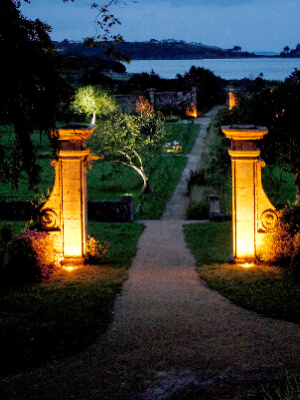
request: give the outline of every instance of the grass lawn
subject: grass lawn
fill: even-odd
[[[230,144],[227,139],[224,143],[225,136],[219,132],[219,128],[216,117],[212,122],[206,136],[203,141],[203,152],[201,156],[201,163],[200,168],[190,182],[190,200],[187,215],[187,219],[207,219],[209,207],[209,195],[216,194],[219,196],[220,209],[222,213],[231,214],[232,210],[232,195],[231,166],[230,157],[227,152]],[[286,204],[295,202],[295,185],[292,173],[282,170],[277,166],[269,165],[262,169],[262,181],[263,187],[269,199],[277,209],[282,209]]]
[[[198,224],[188,225],[184,227],[187,242],[193,253],[197,261],[197,270],[200,277],[206,281],[209,287],[219,292],[233,302],[247,309],[255,311],[268,317],[282,319],[300,324],[300,282],[294,278],[291,272],[282,268],[273,266],[269,267],[265,266],[257,265],[250,268],[245,268],[240,265],[230,264],[228,263],[232,247],[231,242],[231,222],[215,223],[210,222],[206,224]]]
[[[277,209],[281,209],[290,202],[292,204],[295,200],[296,196],[296,192],[294,179],[292,173],[281,171],[279,167],[268,165],[262,169],[262,181],[264,189],[268,196],[270,200]]]
[[[106,330],[111,317],[111,312],[116,295],[121,291],[122,285],[128,275],[127,270],[136,251],[136,244],[139,236],[145,227],[140,224],[116,224],[90,222],[89,232],[102,242],[107,241],[111,243],[110,250],[101,260],[101,265],[86,265],[72,271],[61,269],[47,282],[40,284],[17,286],[5,286],[0,284],[0,352],[1,356],[0,371],[2,375],[18,372],[25,368],[35,366],[43,362],[57,359],[80,351],[92,343],[98,335]]]
[[[150,186],[151,192],[147,195],[141,193],[142,184],[142,180],[137,173],[130,168],[104,161],[94,162],[91,169],[88,172],[88,196],[90,200],[119,199],[125,194],[129,194],[133,197],[135,208],[141,203],[140,211],[138,219],[158,219],[163,212],[166,203],[170,197],[176,185],[187,160],[185,155],[189,153],[194,144],[199,129],[199,125],[174,123],[166,123],[165,127],[168,134],[166,141],[176,140],[183,143],[183,155],[164,156],[160,150],[154,155],[152,162],[152,174],[150,180]],[[38,148],[39,138],[39,134],[34,134],[33,141],[37,147],[39,162],[42,168],[42,172],[41,181],[36,190],[28,190],[28,184],[26,178],[22,177],[18,190],[12,190],[9,184],[0,183],[0,188],[1,198],[8,199],[26,199],[30,200],[35,199],[46,200],[52,189],[54,182],[54,168],[49,165],[53,158],[48,140],[44,137],[44,147]],[[13,135],[9,133],[9,129],[2,127],[2,131],[0,137],[2,143],[7,146],[11,146]]]
[[[136,251],[137,239],[145,227],[140,224],[97,223],[89,220],[89,233],[102,243],[106,241],[111,243],[109,251],[101,260],[101,265],[87,265],[70,272],[62,269],[56,272],[49,281],[40,284],[17,286],[10,286],[0,283],[0,350],[1,358],[0,371],[2,375],[18,372],[25,368],[33,367],[43,362],[57,359],[80,351],[93,342],[98,335],[107,329],[116,295],[121,291],[122,285],[128,275],[127,270]],[[107,162],[95,163],[88,175],[88,194],[90,199],[112,199],[119,198],[124,194],[132,194],[136,205],[142,204],[140,218],[159,218],[176,185],[182,170],[186,163],[186,154],[190,151],[194,143],[199,129],[197,125],[183,124],[166,124],[166,128],[169,133],[168,140],[183,141],[183,155],[164,156],[160,151],[154,156],[152,164],[153,170],[150,182],[151,194],[142,195],[140,190],[142,183],[138,175],[128,168],[115,166]],[[9,185],[0,184],[1,198],[24,199],[47,198],[53,186],[54,178],[54,168],[49,167],[52,157],[49,145],[45,138],[44,148],[38,148],[39,161],[42,167],[42,180],[37,191],[29,191],[26,179],[22,177],[18,191],[12,190]],[[9,146],[12,139],[9,129],[2,134],[1,140]],[[14,222],[15,232],[20,231],[25,223]],[[38,135],[33,139],[38,143]]]
[[[195,142],[200,126],[188,124],[173,124],[167,123],[165,127],[168,134],[166,141],[176,140],[183,143],[183,155],[164,156],[161,151],[154,155],[152,161],[152,172],[150,180],[150,193],[146,195],[141,193],[142,181],[138,174],[130,168],[104,161],[94,163],[93,167],[88,174],[88,194],[90,199],[118,199],[125,194],[129,194],[133,197],[135,208],[140,204],[140,211],[137,216],[140,219],[159,219],[164,210],[166,203],[172,194],[174,189],[187,162],[185,155],[190,152]]]

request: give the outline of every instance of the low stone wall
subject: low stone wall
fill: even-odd
[[[133,222],[135,218],[135,214],[132,197],[130,196],[123,196],[121,200],[96,200],[88,202],[88,218],[94,220],[104,222]]]
[[[186,110],[190,109],[197,110],[197,94],[196,87],[192,87],[190,91],[170,92],[156,92],[154,88],[149,89],[149,94],[148,99],[152,105],[155,109],[166,108],[175,109],[182,113],[186,113]],[[139,95],[115,95],[116,100],[120,105],[123,111],[129,112],[132,111],[138,111],[140,106],[140,100]]]
[[[30,220],[36,218],[37,214],[37,210],[33,203],[28,200],[22,201],[0,200],[0,220],[8,220],[12,221],[21,220]]]
[[[168,107],[177,109],[182,112],[185,112],[187,108],[188,110],[197,106],[196,91],[193,87],[190,92],[154,92],[155,107],[160,108],[164,107]]]
[[[122,111],[125,112],[138,111],[140,105],[139,96],[135,95],[115,95],[115,97],[118,103],[121,107]]]
[[[101,222],[133,222],[135,218],[135,214],[132,197],[130,196],[123,196],[121,200],[97,200],[88,202],[88,218],[94,220]],[[29,201],[20,201],[0,200],[0,220],[8,220],[12,221],[21,220],[36,220],[39,211],[33,203]]]

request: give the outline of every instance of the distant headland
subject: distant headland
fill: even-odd
[[[300,44],[297,44],[296,49],[290,49],[287,45],[280,54],[269,52],[251,52],[243,51],[241,47],[236,45],[229,49],[223,49],[219,47],[206,45],[194,42],[189,43],[182,40],[168,39],[159,41],[154,38],[146,42],[123,42],[117,45],[117,51],[129,57],[133,60],[180,60],[226,58],[258,58],[265,57],[296,58],[300,57]],[[71,54],[88,57],[104,57],[104,50],[103,46],[95,47],[86,47],[83,42],[69,41],[66,39],[61,42],[54,42],[58,51],[64,54]]]

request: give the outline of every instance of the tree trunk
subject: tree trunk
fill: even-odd
[[[134,170],[137,171],[142,178],[143,180],[143,184],[142,193],[149,193],[150,191],[149,183],[149,179],[145,173],[141,170],[136,167],[133,167]]]
[[[147,194],[150,193],[150,189],[149,180],[147,177],[146,181],[146,185],[144,181],[143,192],[143,193]]]
[[[95,125],[96,121],[96,112],[93,112],[93,115],[91,121],[91,125]]]
[[[124,163],[124,165],[128,166],[132,168],[140,175],[143,180],[143,184],[142,191],[144,193],[148,193],[150,192],[149,183],[149,179],[143,170],[139,168],[134,165]]]
[[[150,191],[149,182],[149,178],[144,171],[144,169],[138,167],[132,163],[126,162],[119,162],[122,164],[133,169],[140,175],[143,180],[143,184],[142,191],[144,193],[149,193]]]

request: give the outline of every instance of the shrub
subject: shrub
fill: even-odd
[[[292,204],[294,205],[289,205],[284,208],[283,212],[283,216],[285,221],[289,226],[289,230],[293,237],[296,233],[300,231],[300,205]]]
[[[3,222],[1,222],[0,225],[0,267],[1,275],[4,273],[5,269],[7,250],[7,246],[9,242],[10,242],[13,236],[13,227],[11,223]]]
[[[168,115],[170,116],[166,116],[166,122],[171,123],[175,123],[179,121],[180,120],[180,116],[176,115]]]
[[[279,383],[277,388],[273,388],[271,387],[270,391],[268,391],[264,390],[264,400],[299,400],[300,398],[300,385],[299,380],[295,377],[290,377],[288,376],[285,381],[279,382]]]
[[[278,222],[275,228],[266,232],[263,243],[264,252],[261,256],[262,261],[268,264],[278,264],[284,266],[289,266],[291,262],[293,256],[294,248],[294,241],[292,236],[290,232],[290,226],[285,220],[285,212],[281,210],[278,214]]]
[[[189,202],[186,214],[186,218],[189,220],[205,220],[209,218],[209,205],[207,202],[199,203],[193,200]]]
[[[298,232],[294,237],[293,239],[294,249],[291,262],[291,265],[294,276],[299,279],[300,277],[300,233]]]
[[[49,279],[54,270],[59,266],[62,259],[61,252],[61,245],[59,236],[51,235],[44,231],[39,231],[35,229],[27,231],[24,235],[16,237],[9,243],[8,250],[8,276],[9,279],[19,283],[40,282]]]
[[[98,240],[95,239],[95,238],[88,235],[88,239],[86,243],[86,263],[95,264],[97,264],[102,257],[107,253],[110,243],[105,241],[104,245],[100,244]]]
[[[196,172],[192,170],[191,169],[189,178],[187,181],[187,195],[190,195],[193,187],[196,185],[199,186],[204,186],[206,183],[206,171],[202,169],[201,169],[197,171]]]
[[[300,205],[288,205],[283,210],[278,213],[278,225],[273,229],[266,233],[264,240],[264,245],[265,249],[264,253],[261,257],[261,259],[264,263],[271,264],[277,264],[286,267],[291,267],[293,273],[295,277],[300,278]]]
[[[6,244],[10,241],[11,241],[13,234],[13,227],[12,223],[2,222],[0,225],[0,242]]]

